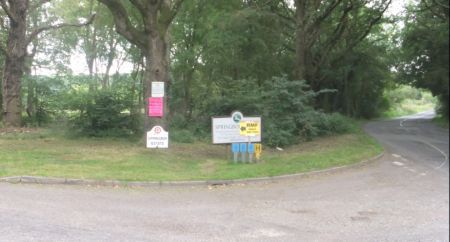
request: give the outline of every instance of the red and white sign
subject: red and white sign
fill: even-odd
[[[148,115],[151,117],[163,117],[163,108],[164,104],[163,97],[152,97],[148,98]]]
[[[151,130],[147,132],[147,148],[168,148],[169,138],[168,132],[167,132],[160,126],[154,126]]]

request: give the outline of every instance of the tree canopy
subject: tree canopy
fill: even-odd
[[[417,5],[411,5],[405,20],[405,27],[402,33],[401,60],[399,64],[400,75],[399,80],[413,85],[417,87],[429,89],[433,94],[439,98],[441,106],[440,112],[448,118],[449,114],[449,108],[448,104],[449,100],[449,5],[448,1],[436,0],[432,1],[428,0],[423,0]]]

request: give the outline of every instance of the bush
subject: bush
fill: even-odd
[[[208,117],[213,116],[227,116],[234,110],[238,110],[249,116],[254,115],[258,115],[262,116],[262,134],[263,143],[271,147],[284,147],[305,140],[310,140],[317,136],[349,132],[353,127],[350,119],[337,113],[329,114],[314,110],[313,105],[315,97],[321,93],[330,92],[330,90],[325,90],[318,92],[312,91],[305,81],[289,80],[286,75],[280,77],[274,77],[264,82],[260,87],[256,80],[240,80],[239,90],[225,90],[223,96],[220,96],[210,102],[207,109]],[[177,123],[182,123],[180,119]]]
[[[313,123],[317,130],[316,136],[336,134],[340,134],[350,132],[355,130],[355,125],[353,121],[349,118],[342,115],[338,113],[334,113],[328,114],[317,112],[315,115]]]
[[[129,109],[131,105],[130,100],[123,99],[116,93],[109,91],[100,91],[90,95],[86,95],[87,100],[80,104],[80,115],[73,120],[73,124],[81,134],[92,136],[129,136],[137,133],[141,122],[138,114],[131,114]]]
[[[171,129],[171,130],[169,133],[169,139],[171,142],[186,143],[193,143],[195,140],[195,135],[189,130],[184,129],[184,130],[175,129]]]

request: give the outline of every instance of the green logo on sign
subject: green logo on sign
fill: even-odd
[[[239,123],[241,120],[243,116],[242,113],[238,112],[233,112],[232,115],[232,119],[235,123]]]

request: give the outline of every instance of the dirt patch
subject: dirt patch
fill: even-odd
[[[11,134],[15,134],[32,133],[39,133],[39,129],[35,128],[0,128],[0,135]]]

